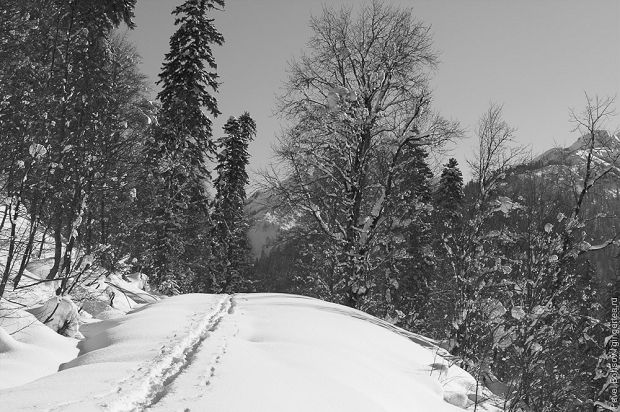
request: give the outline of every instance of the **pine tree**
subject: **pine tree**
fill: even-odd
[[[464,197],[463,190],[463,178],[456,159],[451,158],[446,165],[445,165],[441,175],[438,187],[435,193],[435,202],[438,207],[442,209],[453,213],[457,211],[460,207]]]
[[[208,71],[217,69],[211,48],[211,44],[223,45],[224,39],[213,25],[213,19],[207,18],[207,12],[219,6],[224,7],[224,0],[188,0],[172,12],[177,17],[174,24],[180,27],[170,39],[170,52],[165,56],[165,60],[158,84],[162,85],[162,91],[157,95],[162,104],[159,122],[165,135],[161,149],[170,153],[173,157],[186,162],[188,177],[194,180],[197,186],[203,185],[205,179],[210,179],[210,174],[205,163],[205,156],[211,157],[215,156],[215,145],[212,139],[212,121],[203,110],[215,117],[220,114],[215,97],[210,94],[209,90],[216,92],[218,88],[217,73]]]
[[[211,49],[212,44],[223,45],[223,36],[213,27],[213,20],[207,17],[207,12],[224,6],[224,0],[187,0],[172,12],[176,16],[175,25],[179,27],[170,39],[170,52],[166,55],[159,83],[163,87],[158,97],[162,104],[159,121],[148,151],[149,160],[153,170],[154,182],[158,187],[154,225],[154,238],[152,267],[153,281],[164,292],[188,291],[196,287],[196,275],[207,270],[203,260],[208,258],[208,235],[209,231],[208,194],[205,188],[211,178],[205,161],[215,155],[215,145],[212,139],[212,122],[208,115],[215,116],[219,114],[216,99],[211,93],[218,90],[217,75],[214,71],[217,67]]]
[[[214,249],[215,264],[221,268],[216,271],[211,289],[226,292],[236,291],[241,285],[249,267],[249,247],[246,240],[248,226],[244,213],[244,206],[246,198],[245,186],[249,183],[246,167],[249,162],[248,145],[256,133],[256,124],[247,112],[237,119],[231,117],[224,126],[225,136],[219,140],[220,151],[218,155],[218,164],[216,168],[218,176],[214,183],[217,191],[215,200],[214,225],[215,233],[214,240],[217,245]]]

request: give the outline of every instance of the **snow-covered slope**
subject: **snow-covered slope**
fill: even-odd
[[[472,410],[477,386],[472,377],[440,356],[441,351],[425,338],[387,327],[380,321],[361,312],[337,305],[299,296],[264,294],[226,296],[193,294],[169,298],[136,310],[122,318],[84,325],[80,330],[87,338],[79,343],[80,356],[62,366],[61,371],[33,382],[0,391],[1,410],[72,411],[108,410],[215,411],[221,412],[244,411],[337,411],[341,412],[386,411],[447,411]],[[495,411],[486,400],[477,410]],[[485,398],[478,388],[479,399]]]

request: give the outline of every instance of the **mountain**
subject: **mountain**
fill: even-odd
[[[536,157],[529,164],[536,168],[544,168],[551,165],[575,166],[582,165],[586,154],[586,150],[592,142],[590,134],[582,136],[571,145],[565,148],[552,148]],[[596,132],[594,140],[594,151],[595,159],[599,165],[609,165],[614,161],[617,163],[620,152],[620,136],[611,134],[606,131],[603,130]],[[616,166],[615,170],[616,174],[620,170]]]
[[[591,154],[591,167],[588,184],[596,182],[589,191],[582,206],[581,214],[586,224],[585,229],[588,235],[588,242],[596,245],[620,232],[620,218],[617,213],[620,208],[620,136],[606,131],[597,131],[593,140],[590,134],[585,135],[576,140],[573,144],[565,148],[553,148],[536,157],[527,164],[516,167],[506,181],[506,186],[517,188],[532,176],[537,177],[540,185],[546,188],[547,195],[555,194],[556,198],[564,198],[570,211],[583,188],[586,165],[590,146],[594,145]],[[589,259],[595,266],[600,279],[605,287],[613,282],[616,273],[620,273],[620,262],[617,258],[620,254],[620,248],[612,245],[602,250],[594,250],[589,253]]]

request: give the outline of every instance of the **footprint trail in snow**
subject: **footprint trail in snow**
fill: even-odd
[[[206,313],[197,323],[193,324],[187,335],[163,347],[160,355],[137,370],[135,375],[120,383],[114,401],[101,403],[101,407],[115,412],[128,411],[140,411],[154,408],[170,393],[172,388],[181,387],[187,390],[200,385],[205,386],[212,376],[216,364],[226,349],[226,336],[218,335],[217,330],[224,317],[232,311],[234,305],[232,296],[223,296],[221,300],[214,311]],[[173,396],[178,392],[172,391]],[[179,386],[176,381],[181,381]]]

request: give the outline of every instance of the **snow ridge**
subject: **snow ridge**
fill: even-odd
[[[222,296],[215,312],[209,312],[203,319],[197,327],[191,329],[185,337],[179,341],[174,341],[162,348],[161,354],[147,365],[139,368],[133,376],[120,383],[115,394],[116,399],[108,404],[100,405],[108,410],[116,412],[134,411],[143,410],[154,405],[166,395],[169,388],[176,378],[190,366],[201,345],[218,326],[226,314],[230,313],[233,304],[230,295]]]

